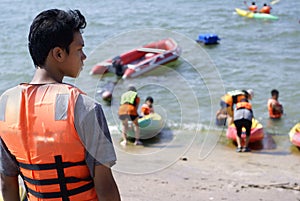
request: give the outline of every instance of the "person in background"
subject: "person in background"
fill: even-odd
[[[23,83],[4,92],[0,98],[1,109],[0,114],[0,156],[1,190],[4,200],[13,201],[19,199],[18,175],[22,175],[26,188],[28,200],[87,200],[91,201],[102,200],[120,200],[119,192],[111,171],[111,166],[115,164],[116,158],[115,152],[104,114],[101,105],[87,96],[78,88],[62,81],[65,76],[74,78],[78,76],[83,66],[86,56],[83,51],[84,41],[81,34],[86,25],[85,17],[77,10],[64,11],[57,9],[50,9],[42,12],[36,16],[30,27],[28,40],[29,51],[36,69],[32,80],[28,83]]]
[[[225,109],[219,109],[216,114],[216,125],[219,126],[224,126],[226,125],[227,115],[228,117],[227,113],[227,110]]]
[[[233,106],[245,98],[251,101],[254,95],[254,94],[252,89],[248,89],[247,91],[245,90],[237,90],[231,91],[227,93],[223,96],[222,95],[220,103],[221,109],[222,110],[226,110],[227,116],[227,121],[228,125],[232,124],[233,122],[232,118],[233,116]]]
[[[244,3],[248,8],[249,11],[256,13],[258,8],[255,2],[252,2],[250,6],[248,6],[246,1],[244,1]]]
[[[275,89],[274,88],[271,92],[271,97],[268,101],[267,105],[269,113],[269,117],[273,119],[280,119],[283,114],[283,107],[279,102],[278,100],[279,96],[279,91]]]
[[[236,104],[236,106],[234,114],[234,123],[236,128],[237,134],[236,139],[237,143],[237,147],[236,151],[239,152],[249,152],[250,150],[248,146],[251,132],[252,121],[253,115],[252,107],[251,103],[248,102],[247,98],[245,98]],[[242,136],[242,130],[243,126],[246,130],[246,138],[244,143],[244,147],[242,147],[242,139],[241,134]]]
[[[140,135],[140,130],[138,122],[139,116],[137,111],[139,103],[140,103],[140,99],[137,92],[136,88],[133,86],[128,87],[128,91],[122,94],[120,104],[119,110],[118,112],[119,118],[122,122],[122,136],[123,140],[120,144],[123,146],[127,146],[127,140],[128,122],[129,120],[133,122],[134,129],[135,133],[135,140],[134,144],[137,145],[142,145],[142,143],[139,139]]]
[[[149,95],[146,99],[144,104],[142,105],[141,110],[141,115],[143,116],[151,114],[149,113],[154,113],[153,103],[154,101],[152,97],[150,96]]]
[[[270,6],[265,3],[264,4],[262,8],[261,8],[259,12],[261,13],[270,14],[271,12],[272,7]]]
[[[127,67],[125,64],[124,66],[122,60],[120,56],[116,56],[116,57],[112,59],[112,65],[115,69],[115,73],[118,77],[122,77]]]

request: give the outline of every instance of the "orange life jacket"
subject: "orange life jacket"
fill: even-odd
[[[256,12],[258,7],[256,5],[252,5],[248,7],[249,10],[253,12]]]
[[[268,101],[268,105],[269,117],[275,119],[281,118],[282,114],[282,112],[281,111],[273,110],[275,109],[271,106],[274,105],[275,105],[281,108],[282,110],[282,105],[277,101],[273,99],[269,99]]]
[[[29,84],[23,84],[7,91],[1,96],[0,103],[0,114],[0,133],[2,138],[11,154],[16,158],[27,189],[28,197],[30,201],[43,201],[41,200],[53,201],[98,200],[90,173],[85,161],[85,149],[76,131],[74,124],[74,111],[75,105],[78,95],[82,93],[79,89],[69,85],[63,84],[31,85]]]
[[[261,8],[260,13],[270,14],[271,8],[270,6],[265,6]]]
[[[236,108],[237,110],[240,109],[245,109],[252,110],[252,106],[251,103],[247,102],[239,102],[236,104]]]
[[[141,108],[141,114],[142,112],[145,116],[146,115],[150,114],[151,110],[151,109],[147,104],[143,104]]]
[[[227,104],[231,107],[234,105],[232,104],[235,104],[241,101],[241,100],[246,98],[245,94],[241,94],[233,95],[227,93],[227,94],[224,95],[221,99]]]

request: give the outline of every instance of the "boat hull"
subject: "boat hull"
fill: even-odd
[[[260,13],[254,13],[250,11],[239,9],[237,8],[235,9],[237,14],[244,17],[248,18],[261,19],[273,20],[277,20],[280,19],[276,16],[270,14]]]
[[[253,118],[252,121],[252,125],[250,137],[249,142],[253,142],[260,141],[264,138],[264,133],[262,124],[257,121],[257,120]],[[236,128],[234,124],[231,124],[228,128],[227,130],[226,137],[231,140],[236,141],[237,131],[236,133]],[[246,137],[244,128],[243,127],[242,139],[245,139]]]
[[[298,123],[290,130],[289,135],[289,136],[291,143],[298,147],[300,147],[300,123]]]

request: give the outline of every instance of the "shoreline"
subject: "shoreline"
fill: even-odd
[[[300,180],[298,176],[300,172],[299,166],[300,164],[298,151],[293,148],[289,150],[282,149],[280,146],[275,148],[265,146],[261,149],[257,150],[253,150],[249,153],[235,153],[235,144],[224,145],[224,139],[220,139],[221,143],[219,142],[209,156],[201,161],[198,157],[199,151],[198,143],[194,143],[187,153],[172,165],[160,171],[151,174],[137,175],[127,174],[115,171],[113,173],[121,194],[122,200],[128,201],[151,200],[173,200],[183,200],[187,201],[204,200],[221,200],[234,201],[238,200],[251,201],[263,200],[268,201],[281,200],[284,193],[284,200],[300,200]]]

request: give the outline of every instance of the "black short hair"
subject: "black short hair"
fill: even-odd
[[[31,25],[28,37],[28,45],[30,54],[34,63],[35,67],[44,65],[50,50],[56,47],[64,48],[68,54],[69,52],[69,46],[72,42],[74,37],[74,32],[79,32],[86,27],[86,22],[85,17],[81,14],[79,10],[73,10],[65,11],[57,9],[50,9],[42,12],[36,16]]]
[[[137,91],[136,89],[135,86],[131,85],[128,87],[128,91],[138,92]]]
[[[248,98],[249,100],[249,95],[250,95],[247,90],[242,90],[242,91],[244,94],[247,100]]]
[[[150,101],[148,102],[153,103],[154,101],[152,97],[150,96],[148,96],[145,101]]]
[[[271,92],[271,94],[272,96],[277,95],[278,96],[279,95],[279,91],[275,89],[274,88]]]

